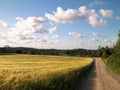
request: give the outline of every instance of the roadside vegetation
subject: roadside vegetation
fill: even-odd
[[[98,49],[99,53],[98,51],[99,55],[100,56],[101,56],[108,67],[114,72],[120,75],[120,30],[118,34],[118,39],[116,45],[115,45],[111,48],[110,48],[106,46],[105,48],[103,47],[99,47],[99,51]]]
[[[93,59],[91,58],[76,57],[60,56],[54,56],[36,55],[25,55],[20,54],[22,55],[0,55],[0,90],[74,90],[77,85],[79,81],[91,67],[93,62]]]

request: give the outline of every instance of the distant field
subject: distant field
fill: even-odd
[[[69,90],[67,89],[72,90],[72,86],[73,88],[74,86],[73,82],[74,84],[83,72],[84,74],[86,70],[90,68],[91,64],[94,61],[90,58],[71,57],[63,56],[47,56],[29,55],[0,55],[0,90]]]

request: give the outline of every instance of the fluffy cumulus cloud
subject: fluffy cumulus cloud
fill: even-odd
[[[34,42],[36,40],[40,41],[41,42],[42,42],[42,38],[36,37],[35,38],[35,34],[44,33],[48,33],[48,31],[44,29],[43,28],[43,24],[45,23],[45,19],[41,17],[28,17],[25,19],[21,17],[16,17],[16,23],[13,25],[15,26],[13,26],[8,30],[6,40],[10,41],[11,42],[18,43],[18,41],[22,43],[30,42],[30,41]]]
[[[77,20],[80,19],[84,19],[83,15],[79,14],[77,10],[71,9],[67,9],[66,11],[64,10],[60,7],[58,7],[56,12],[55,12],[52,14],[50,14],[46,13],[45,16],[49,19],[56,22],[61,23],[72,23],[72,22]]]
[[[100,13],[103,17],[112,17],[113,11],[112,10],[108,10],[102,9],[101,8]]]
[[[43,25],[45,21],[45,19],[41,17],[28,17],[25,19],[20,17],[16,17],[16,21],[17,21],[14,27],[11,28],[12,33],[19,35],[22,35],[20,34],[24,35],[23,34],[26,35],[32,34],[35,33],[42,33],[47,32],[47,31],[43,29]]]
[[[7,23],[5,21],[1,21],[0,19],[0,28],[2,28],[3,29],[8,27]]]
[[[57,27],[53,27],[48,30],[50,34],[56,33],[58,30],[58,28]]]
[[[32,41],[39,39],[37,40],[41,41],[41,37],[40,39],[35,37],[35,34],[43,34],[41,33],[49,34],[50,33],[51,34],[57,32],[58,28],[57,30],[57,27],[53,27],[47,30],[48,29],[44,29],[43,25],[44,25],[46,20],[44,18],[40,17],[27,17],[26,19],[19,17],[17,17],[16,20],[17,21],[13,27],[11,27],[8,33],[8,35],[10,38],[14,38],[22,40],[31,40],[29,39],[34,40]]]
[[[88,15],[94,15],[92,14],[96,15],[95,10],[92,9],[90,10],[87,9],[86,6],[82,6],[78,9],[79,10],[71,9],[64,10],[60,7],[57,8],[57,11],[52,14],[50,14],[46,13],[45,16],[49,19],[55,22],[62,23],[71,23],[78,20],[86,20]]]
[[[83,38],[83,35],[79,34],[75,32],[69,32],[68,34],[74,37],[75,38]]]
[[[75,21],[80,20],[86,21],[91,25],[94,27],[99,26],[106,25],[107,21],[102,18],[105,17],[111,17],[113,13],[112,10],[108,10],[102,9],[100,10],[100,14],[99,13],[95,13],[97,12],[93,9],[89,9],[85,6],[82,6],[77,9],[70,9],[64,10],[60,7],[58,7],[56,13],[54,10],[52,14],[46,13],[45,15],[49,20],[59,23],[71,23]],[[101,14],[101,16],[99,15]]]
[[[5,46],[7,44],[13,46],[19,45],[18,46],[20,45],[21,46],[27,45],[29,42],[29,45],[27,46],[34,44],[36,44],[35,47],[38,43],[38,45],[41,44],[46,44],[50,41],[48,39],[43,36],[41,37],[42,34],[52,34],[58,31],[57,27],[52,27],[48,29],[45,29],[45,26],[44,26],[46,22],[45,18],[41,17],[36,17],[32,16],[34,17],[21,18],[23,17],[16,17],[16,23],[10,27],[6,30],[6,33],[0,33],[0,39],[2,42],[3,44],[3,41]],[[1,23],[0,21],[0,28],[6,28],[7,26],[7,24],[6,23],[2,21]],[[58,38],[57,36],[53,38]]]
[[[93,27],[100,26],[107,24],[107,21],[106,21],[101,18],[100,17],[95,11],[94,9],[87,9],[86,6],[83,6],[79,8],[79,12],[83,14],[85,17],[86,15],[86,18],[89,24],[93,26]]]
[[[88,21],[93,27],[106,25],[107,23],[108,22],[102,19],[103,18],[98,19],[98,16],[89,16],[88,19]]]
[[[78,12],[79,10],[79,14],[81,14],[87,19],[88,16],[98,16],[98,15],[95,11],[94,9],[87,9],[87,7],[85,6],[81,6],[80,8],[79,6]]]

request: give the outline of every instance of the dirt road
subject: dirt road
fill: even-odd
[[[87,77],[80,81],[79,87],[75,90],[120,90],[120,78],[113,74],[108,70],[103,62],[100,58],[96,58],[98,59],[95,59],[95,61],[92,71],[88,74],[90,75],[85,76]]]

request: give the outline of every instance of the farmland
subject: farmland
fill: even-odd
[[[0,58],[0,90],[73,90],[77,82],[91,66],[92,62],[93,62],[92,58],[71,57],[65,56],[53,56],[35,55],[1,55]]]

